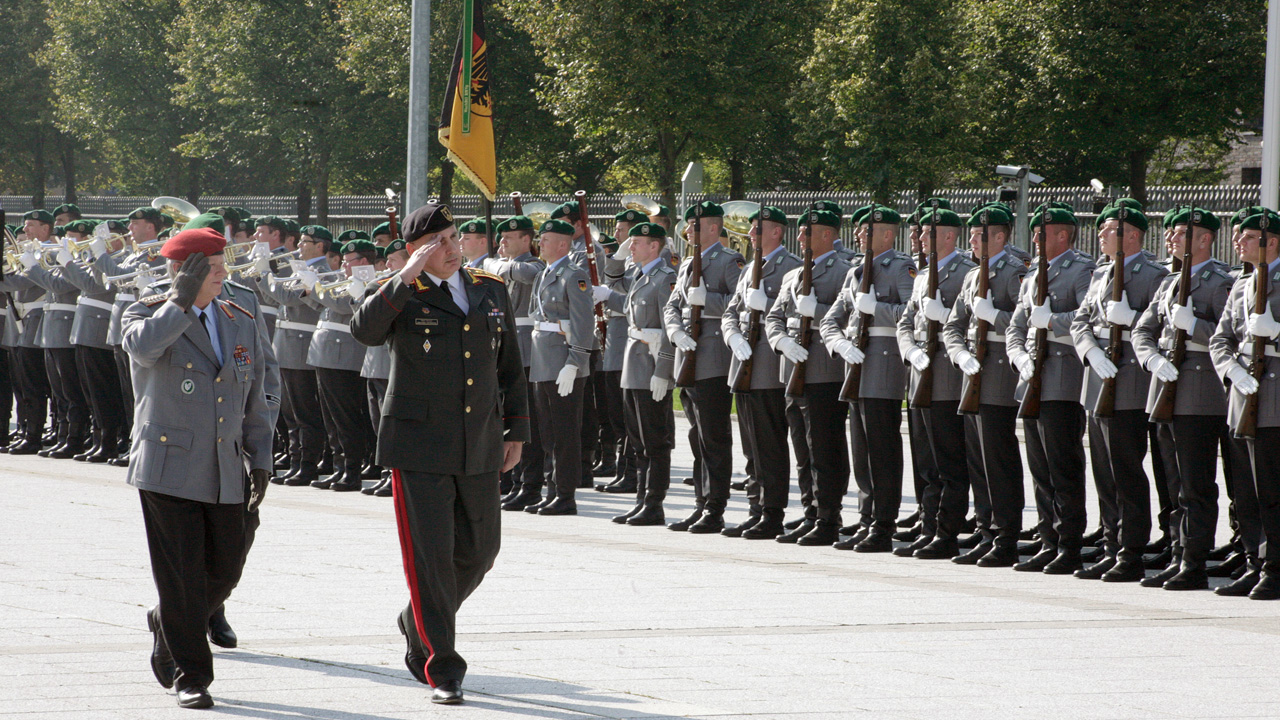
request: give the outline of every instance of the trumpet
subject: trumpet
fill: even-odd
[[[261,277],[262,272],[256,268],[258,257],[244,263],[234,264],[234,260],[239,258],[239,250],[236,256],[228,256],[226,267],[227,273],[240,273],[242,277]],[[270,263],[270,272],[274,272],[275,262],[298,257],[300,250],[295,250],[282,254],[266,256]],[[234,246],[228,246],[227,251],[234,247],[239,248],[247,243],[241,243]],[[247,245],[254,245],[250,241]]]
[[[166,272],[166,268],[162,265],[153,267],[147,266],[131,272],[112,276],[106,276],[103,281],[106,285],[118,288],[131,281],[135,281],[144,276],[151,276]]]
[[[286,276],[288,277],[279,278],[275,276],[271,276],[274,287],[282,289],[294,289],[301,284],[301,278],[297,275]],[[316,288],[324,287],[319,281],[328,278],[333,278],[339,275],[345,275],[342,270],[319,272]]]
[[[389,269],[376,274],[370,279],[364,281],[354,277],[350,278],[346,278],[325,284],[317,284],[315,288],[315,293],[318,298],[345,289],[349,289],[354,283],[358,282],[365,287],[390,278],[399,273],[401,271],[394,269]]]
[[[249,254],[253,249],[257,241],[250,240],[244,242],[228,244],[224,249],[224,253],[228,267],[236,261]]]

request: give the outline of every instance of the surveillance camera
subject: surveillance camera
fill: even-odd
[[[1001,177],[1012,178],[1020,178],[1029,170],[1025,167],[1021,166],[998,165],[996,168],[996,174]]]
[[[1098,194],[1104,194],[1105,188],[1104,184],[1097,178],[1090,179],[1090,185],[1094,191]]]

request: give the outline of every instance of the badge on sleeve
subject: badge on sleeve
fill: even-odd
[[[584,280],[578,280],[578,286],[581,291],[586,292],[588,289],[588,283]]]
[[[237,345],[233,352],[233,357],[237,368],[242,368],[246,367],[252,363],[251,358],[246,348],[241,345]]]
[[[193,380],[189,379],[184,379],[181,384],[181,390],[184,394],[189,395],[193,393],[195,388]]]

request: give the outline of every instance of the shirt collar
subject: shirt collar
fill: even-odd
[[[764,256],[764,260],[767,261],[786,249],[781,243],[779,246]]]
[[[567,255],[547,265],[547,271],[553,271],[562,264],[566,261],[568,256]]]
[[[824,253],[820,256],[813,259],[813,263],[815,266],[826,258],[834,254],[836,250],[832,250]]]
[[[321,261],[327,261],[327,255],[321,255],[306,261],[306,266],[310,267],[316,264]]]
[[[959,254],[954,250],[945,257],[938,260],[937,263],[939,267],[945,266],[953,259]]]
[[[1141,254],[1140,252],[1125,257],[1124,264],[1126,268],[1134,262]]]
[[[1201,269],[1211,262],[1212,259],[1208,259],[1191,267],[1191,273],[1194,274],[1198,273]]]
[[[446,282],[454,287],[458,287],[460,284],[460,271],[457,271],[447,278],[440,278],[428,272],[426,273],[430,279],[438,285]]]
[[[701,253],[704,258],[711,252],[721,247],[721,244],[718,240]]]
[[[1001,250],[1002,251],[993,256],[988,260],[989,264],[997,262],[1001,258],[1007,254],[1007,251]]]
[[[892,253],[893,253],[893,248],[891,248],[879,254],[873,258],[872,262],[879,261],[883,257]]]
[[[642,274],[649,275],[650,271],[662,262],[661,256],[659,256],[642,267]]]

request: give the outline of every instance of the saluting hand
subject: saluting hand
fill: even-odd
[[[445,245],[439,240],[435,240],[419,246],[410,257],[400,272],[400,280],[405,283],[411,283],[422,273],[426,265]]]

